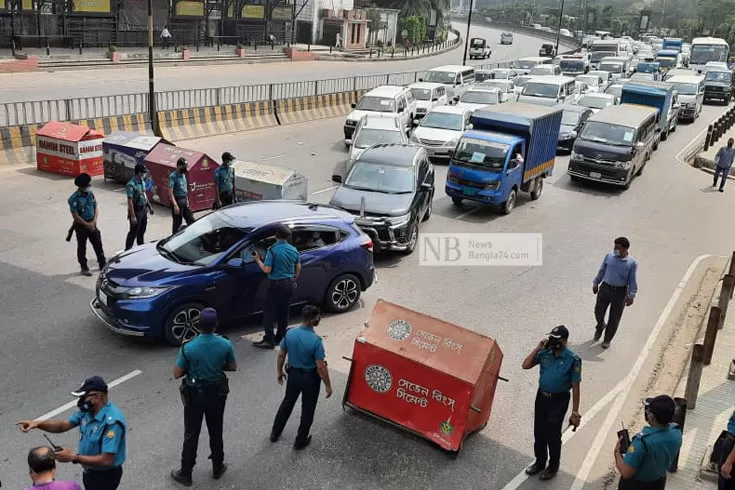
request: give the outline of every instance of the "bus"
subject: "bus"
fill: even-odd
[[[714,61],[717,62],[727,62],[729,57],[729,46],[727,42],[720,38],[704,37],[693,39],[689,60],[689,64],[690,68],[698,72],[703,71],[706,63]]]

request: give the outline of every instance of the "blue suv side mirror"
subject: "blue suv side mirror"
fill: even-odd
[[[245,263],[242,258],[236,257],[234,257],[227,261],[225,264],[227,268],[240,268],[244,267]]]

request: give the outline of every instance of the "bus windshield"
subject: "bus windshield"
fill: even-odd
[[[725,62],[727,61],[729,50],[728,46],[724,45],[715,45],[697,44],[692,46],[690,56],[690,64],[705,64],[712,61]]]

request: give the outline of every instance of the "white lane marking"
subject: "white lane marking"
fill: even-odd
[[[283,157],[287,155],[287,153],[284,153],[280,154],[274,155],[260,159],[263,161],[266,161]]]
[[[338,185],[335,185],[328,188],[313,192],[312,195],[316,195],[328,192],[335,189],[339,187]]]
[[[612,427],[617,421],[624,404],[630,393],[630,389],[641,370],[670,315],[680,296],[697,267],[703,260],[713,256],[708,254],[697,257],[693,262],[678,285],[655,325],[649,337],[633,367],[624,380],[626,389],[618,397],[599,430],[591,447],[587,452],[583,463],[570,490],[580,490],[584,487],[586,480],[602,449],[606,439],[610,436]]]
[[[470,210],[455,217],[455,219],[461,220],[470,215],[478,211],[481,208],[478,206],[476,206],[471,209]]]
[[[77,404],[77,399],[68,403],[37,418],[33,421],[44,421],[52,418],[76,406]],[[115,380],[108,384],[108,388],[113,388],[143,373],[141,370],[135,370]]]
[[[113,192],[117,192],[122,191],[126,189],[125,187],[121,187],[123,188],[114,189]]]
[[[686,284],[690,279],[697,266],[704,260],[713,256],[706,254],[698,257],[694,260],[678,285],[650,335],[637,361],[630,373],[592,407],[583,414],[583,418],[576,432],[567,427],[562,436],[562,444],[565,444],[590,422],[616,397],[627,387],[629,378],[635,378],[638,374],[632,375],[636,369],[640,370],[655,342],[662,327]],[[529,478],[523,470],[506,485],[501,490],[516,490]],[[609,434],[609,430],[599,432],[604,434],[603,441]],[[591,459],[586,456],[585,461]]]

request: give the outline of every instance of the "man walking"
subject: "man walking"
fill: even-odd
[[[219,480],[228,467],[224,462],[223,437],[223,418],[229,387],[225,371],[236,371],[237,367],[233,346],[230,341],[214,333],[217,326],[217,312],[212,308],[205,308],[200,312],[199,323],[200,334],[192,340],[182,345],[173,372],[175,379],[186,377],[182,385],[182,399],[184,403],[184,420],[185,432],[180,469],[171,472],[171,478],[184,486],[192,486],[192,471],[196,461],[199,438],[203,417],[206,421],[209,433],[211,456],[213,467],[212,477]]]
[[[302,402],[301,420],[294,445],[294,449],[301,450],[308,446],[312,439],[310,433],[322,381],[325,386],[326,398],[332,397],[332,389],[322,340],[313,329],[320,324],[320,310],[317,306],[307,305],[302,310],[303,325],[287,331],[280,343],[280,350],[277,361],[277,382],[282,385],[286,377],[286,392],[275,418],[270,438],[271,442],[277,442],[300,395]],[[286,375],[284,368],[287,355],[289,364]]]
[[[222,153],[222,165],[216,169],[214,176],[216,208],[233,204],[236,190],[235,185],[235,174],[232,165],[235,161],[235,157],[229,152]]]
[[[188,226],[194,222],[194,216],[189,206],[188,195],[188,184],[186,175],[188,171],[188,162],[184,157],[178,159],[177,164],[177,169],[169,174],[168,185],[169,198],[172,208],[172,234],[176,234],[179,230],[184,219]]]
[[[36,447],[30,451],[27,458],[29,469],[29,475],[34,485],[26,490],[82,490],[77,482],[73,481],[56,481],[56,464],[55,455],[53,449],[49,447]]]
[[[553,328],[548,337],[539,343],[536,347],[523,361],[522,368],[528,370],[539,364],[540,369],[539,388],[536,395],[534,417],[534,446],[535,462],[524,471],[531,476],[540,473],[540,480],[551,480],[559,472],[562,440],[562,425],[569,405],[571,389],[573,410],[569,420],[570,425],[578,427],[582,420],[579,411],[581,393],[580,389],[582,360],[567,346],[570,331],[563,325]]]
[[[164,49],[168,49],[172,36],[168,28],[168,26],[164,26],[164,27],[161,33],[161,41],[162,39]]]
[[[91,276],[86,257],[87,240],[91,243],[97,258],[100,271],[105,267],[106,261],[101,239],[101,234],[97,226],[97,222],[99,211],[94,194],[91,189],[91,176],[83,172],[75,178],[74,183],[77,189],[68,199],[68,203],[73,219],[73,227],[77,241],[77,257],[82,275]]]
[[[81,436],[78,445],[78,454],[69,449],[61,448],[55,451],[55,459],[59,462],[69,462],[82,465],[84,469],[83,480],[85,490],[115,490],[119,487],[123,472],[122,466],[126,458],[126,443],[127,425],[124,416],[118,407],[108,400],[108,387],[102,377],[94,376],[87,379],[79,389],[71,394],[78,398],[77,406],[78,410],[67,420],[52,420],[38,421],[24,420],[17,423],[22,432],[28,432],[33,429],[39,429],[51,433],[64,433],[76,427],[80,428]]]
[[[610,344],[616,333],[625,307],[633,304],[638,289],[637,278],[637,263],[633,257],[629,255],[630,241],[624,237],[619,237],[614,240],[614,247],[613,252],[606,255],[593,282],[593,294],[597,295],[594,312],[596,320],[594,339],[596,341],[600,339],[604,332],[604,339],[601,345],[604,349],[609,348]],[[609,307],[609,314],[607,324],[604,319]]]
[[[148,202],[145,181],[147,174],[147,170],[144,165],[140,164],[135,166],[134,176],[126,183],[126,190],[128,209],[128,218],[130,225],[129,231],[126,238],[125,250],[131,249],[134,242],[141,246],[144,242],[144,236],[147,228],[148,214]]]
[[[713,187],[717,186],[718,177],[721,176],[721,179],[719,188],[719,192],[724,192],[724,187],[735,157],[735,149],[733,145],[735,141],[733,138],[729,138],[726,147],[721,147],[716,154],[715,159],[716,166],[713,183]]]
[[[276,343],[280,343],[288,326],[291,298],[301,271],[301,264],[297,249],[288,242],[292,232],[284,225],[280,225],[275,233],[276,243],[268,249],[265,260],[262,260],[256,251],[252,251],[252,255],[259,268],[268,276],[269,282],[264,314],[264,338],[260,341],[253,344],[256,348],[269,349],[274,349]],[[277,331],[274,339],[273,327],[274,319],[277,323]]]

